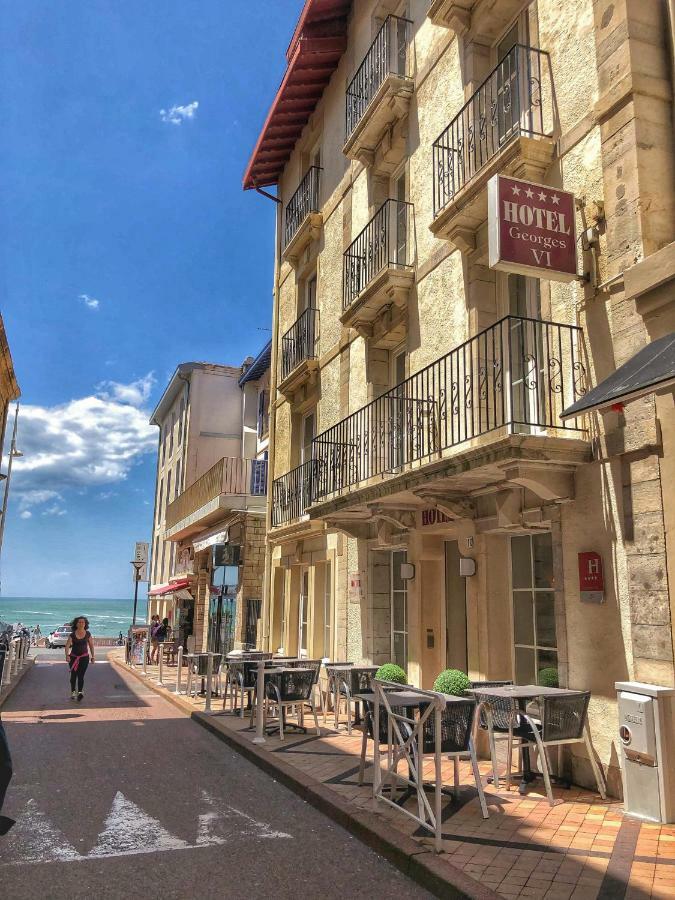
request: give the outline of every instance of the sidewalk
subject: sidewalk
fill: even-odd
[[[491,764],[480,762],[490,817],[483,821],[468,763],[460,766],[462,791],[458,803],[444,798],[443,854],[435,856],[425,833],[411,819],[372,798],[372,766],[366,768],[364,785],[357,785],[362,734],[355,728],[349,737],[344,726],[336,733],[330,716],[320,738],[310,726],[305,734],[288,734],[283,744],[278,737],[269,737],[264,745],[253,744],[254,731],[249,730],[249,719],[222,712],[222,701],[214,697],[211,714],[204,713],[204,698],[194,700],[175,694],[176,667],[163,667],[163,686],[158,685],[158,667],[148,667],[148,675],[124,665],[121,652],[112,652],[109,658],[167,697],[197,721],[389,858],[410,875],[442,896],[533,898],[540,900],[639,900],[675,898],[675,826],[652,825],[624,816],[619,801],[603,801],[596,793],[579,788],[553,790],[562,802],[552,807],[535,787],[523,798],[514,787],[497,791],[486,783]],[[451,763],[443,763],[445,783],[452,783]],[[372,747],[369,742],[367,761],[372,759]]]

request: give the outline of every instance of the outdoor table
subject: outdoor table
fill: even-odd
[[[363,695],[368,696],[368,692],[363,691],[352,694],[351,692],[353,687],[355,674],[357,678],[362,674],[373,675],[378,671],[379,666],[375,665],[353,665],[346,668],[346,672],[339,673],[344,676],[341,681],[346,684],[349,689],[350,696],[355,700],[355,712],[354,723],[357,727],[361,722],[361,708],[359,701]],[[339,684],[338,686],[338,697],[339,695]],[[362,709],[365,711],[365,704]],[[339,683],[340,675],[337,680]]]
[[[263,679],[263,695],[262,702],[264,703],[265,682],[285,672],[297,672],[299,667],[293,667],[280,665],[268,668],[265,668]],[[288,725],[285,718],[283,707],[279,708],[279,716],[283,718],[284,729],[291,727],[300,731],[305,734],[307,730],[304,726],[298,725]],[[280,726],[271,725],[266,727],[266,734],[271,735],[276,733],[280,733]],[[261,698],[258,697],[256,701],[259,705]]]
[[[527,704],[540,698],[562,694],[582,693],[565,688],[546,687],[535,685],[505,685],[500,687],[490,687],[470,689],[466,692],[473,694],[479,703],[483,697],[497,697],[517,700],[519,712],[526,713]],[[519,793],[523,795],[526,793],[528,784],[540,777],[540,773],[533,771],[531,765],[530,750],[527,745],[523,745],[520,749],[522,761],[522,770],[513,774],[513,778],[520,778]]]
[[[329,665],[325,666],[328,681],[327,686],[327,693],[332,693],[333,699],[333,710],[338,711],[339,695],[339,684],[338,680],[341,674],[348,672],[353,668],[353,664],[341,664],[337,665]]]

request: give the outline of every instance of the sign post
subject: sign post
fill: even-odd
[[[488,235],[490,267],[499,270],[557,281],[568,282],[581,279],[577,271],[577,246],[575,230],[575,199],[573,193],[503,175],[495,175],[488,181]]]
[[[147,568],[149,545],[147,542],[136,542],[135,547],[134,558],[131,562],[134,572],[133,576],[134,582],[134,602],[132,624],[133,628],[136,623],[138,594],[138,585],[140,581],[147,581]]]

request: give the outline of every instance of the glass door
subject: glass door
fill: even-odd
[[[513,612],[514,677],[517,684],[542,684],[558,677],[558,659],[555,614],[552,539],[550,532],[542,534],[515,536],[511,538],[512,596]]]
[[[541,325],[541,296],[539,279],[513,274],[508,274],[509,314],[515,318],[510,320],[509,337],[512,419],[514,430],[520,433],[534,433],[542,431],[546,421],[544,384],[547,376],[544,359],[543,332]]]
[[[408,621],[407,598],[407,582],[401,578],[401,565],[407,561],[407,550],[397,550],[391,552],[391,655],[392,661],[407,671],[408,653]]]
[[[405,437],[407,429],[406,418],[411,416],[412,410],[406,408],[408,403],[413,401],[407,401],[405,395],[406,349],[399,349],[391,352],[390,359],[390,389],[388,395],[388,410],[390,417],[389,427],[388,458],[386,469],[391,472],[398,471],[405,461]]]
[[[466,589],[466,580],[459,575],[460,557],[458,541],[445,541],[445,602],[446,664],[447,668],[456,668],[466,673],[468,669]]]
[[[308,625],[309,593],[309,568],[304,568],[301,575],[301,584],[299,600],[298,621],[299,619],[298,642],[298,656],[308,656]]]

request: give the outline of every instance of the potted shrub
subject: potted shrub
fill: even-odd
[[[381,666],[376,673],[375,679],[392,682],[403,685],[407,684],[407,677],[405,671],[399,666],[393,663],[388,663]]]
[[[540,670],[538,674],[538,685],[544,687],[550,687],[555,688],[559,687],[559,680],[557,667],[547,667]]]
[[[446,694],[456,696],[463,696],[467,690],[471,688],[471,682],[466,674],[459,670],[455,669],[446,669],[438,675],[433,686],[433,690]]]

